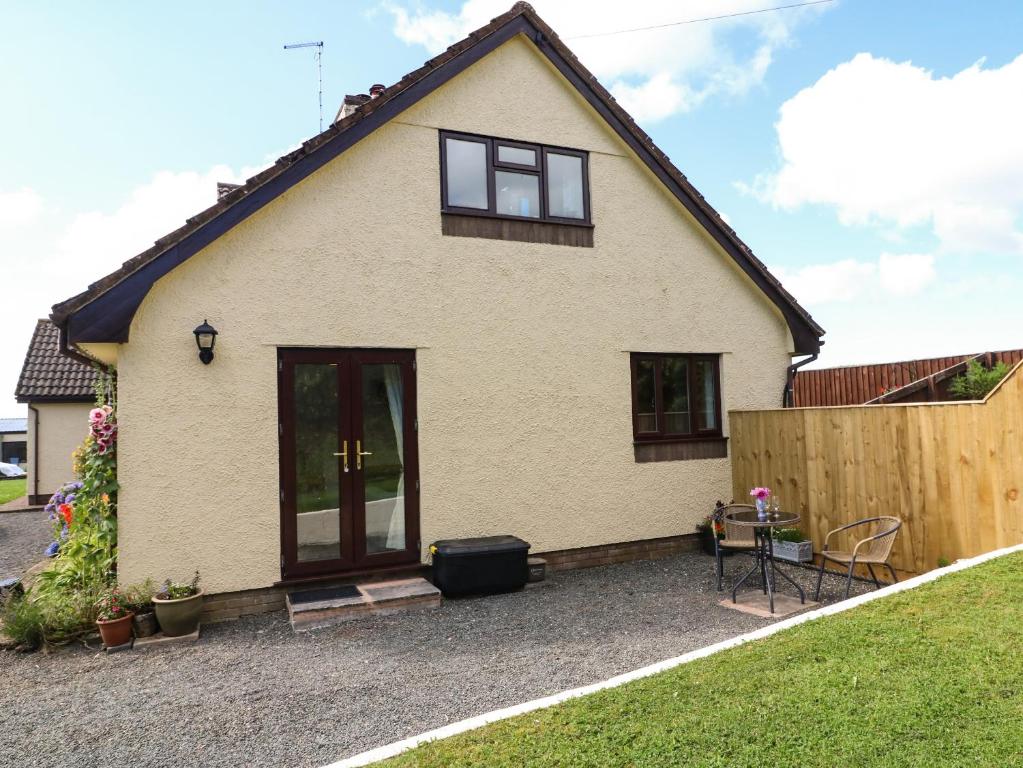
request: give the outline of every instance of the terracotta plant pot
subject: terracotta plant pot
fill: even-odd
[[[203,591],[190,597],[174,600],[166,600],[154,597],[152,601],[154,605],[157,620],[164,634],[169,637],[176,637],[191,634],[198,628],[202,605]]]
[[[121,618],[107,621],[101,620],[96,621],[104,647],[110,648],[120,646],[129,642],[132,637],[132,623],[134,614],[130,613]]]

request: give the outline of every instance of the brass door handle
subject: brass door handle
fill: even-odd
[[[336,452],[332,454],[336,457],[339,456],[343,456],[343,469],[344,473],[349,472],[348,457],[348,441],[344,439],[343,444],[343,452],[339,453]]]
[[[357,469],[362,470],[362,456],[374,455],[370,452],[365,452],[361,450],[361,440],[356,440],[356,451]]]

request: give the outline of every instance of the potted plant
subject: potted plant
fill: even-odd
[[[773,543],[773,554],[775,558],[791,562],[811,562],[813,558],[813,551],[812,542],[806,538],[802,531],[797,528],[780,528],[772,531]]]
[[[137,638],[147,637],[153,635],[158,631],[159,627],[154,611],[153,598],[156,590],[151,579],[147,579],[145,582],[131,586],[125,592],[127,607],[134,613],[133,624],[134,633]]]
[[[202,604],[203,592],[199,588],[199,573],[198,570],[190,583],[174,583],[167,579],[160,591],[152,598],[157,620],[164,634],[169,637],[176,637],[194,633],[198,628]]]
[[[103,593],[96,605],[96,621],[104,647],[111,648],[127,644],[132,638],[132,625],[133,613],[128,609],[124,595],[115,587]]]
[[[719,520],[715,520],[714,515],[709,515],[697,524],[696,529],[699,536],[701,548],[706,554],[713,556],[716,554],[715,549],[715,538],[721,539],[724,535],[724,528],[723,523]],[[727,556],[732,554],[731,550],[724,549],[723,554]]]

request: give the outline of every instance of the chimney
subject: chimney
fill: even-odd
[[[377,83],[370,86],[369,90],[369,94],[350,94],[345,96],[342,104],[335,118],[335,123],[339,122],[352,114],[361,106],[371,100],[379,97],[386,87],[382,84]]]
[[[217,198],[218,200],[222,199],[229,194],[244,185],[239,184],[222,182],[217,182]]]

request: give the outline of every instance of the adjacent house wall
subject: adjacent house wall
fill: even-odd
[[[518,38],[503,46],[245,221],[155,284],[132,323],[130,341],[119,350],[120,579],[186,578],[198,567],[209,592],[265,587],[280,578],[276,348],[283,346],[382,347],[417,349],[422,548],[439,538],[511,533],[530,541],[535,552],[684,534],[720,499],[730,495],[731,472],[728,458],[637,464],[633,457],[629,351],[722,353],[723,410],[778,406],[793,342],[779,312],[529,44]],[[441,236],[438,128],[589,150],[595,247],[587,248]],[[214,362],[200,364],[191,330],[206,317],[219,331]]]
[[[28,418],[28,441],[27,494],[37,494],[31,501],[44,501],[63,484],[74,480],[72,454],[85,438],[88,432],[88,414],[93,405],[87,403],[31,403],[38,412],[38,429],[31,409]],[[38,446],[38,468],[35,463],[37,442]]]

